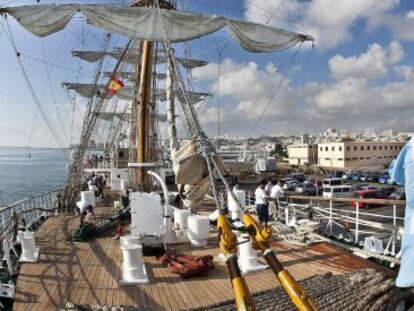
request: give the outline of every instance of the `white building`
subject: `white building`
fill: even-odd
[[[341,168],[362,170],[363,169],[381,169],[388,165],[396,158],[405,144],[401,142],[381,142],[373,141],[355,142],[344,142],[324,143],[318,144],[318,165],[324,167]]]
[[[295,144],[293,145],[288,145],[287,147],[289,164],[294,165],[312,164],[316,164],[317,163],[318,153],[317,145],[315,144]]]

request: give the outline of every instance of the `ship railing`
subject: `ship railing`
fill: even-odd
[[[318,222],[321,234],[326,237],[334,239],[344,244],[355,246],[362,250],[366,250],[371,253],[376,251],[382,259],[382,255],[390,257],[399,257],[399,253],[402,235],[404,231],[404,209],[406,202],[402,200],[368,199],[348,198],[327,198],[316,196],[286,195],[284,199],[278,201],[279,209],[278,219],[288,225],[292,225],[297,219],[306,219]],[[254,207],[254,193],[247,191],[246,200],[246,205],[253,209]],[[377,249],[370,248],[376,238]],[[380,212],[375,210],[377,206],[381,206]],[[369,205],[370,209],[363,208]]]
[[[0,237],[3,239],[12,237],[17,227],[25,222],[25,228],[29,228],[38,223],[41,219],[49,216],[53,214],[57,211],[58,203],[58,195],[63,189],[57,189],[57,190],[46,192],[26,198],[2,207],[0,207]]]

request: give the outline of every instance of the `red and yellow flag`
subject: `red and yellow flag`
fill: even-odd
[[[108,93],[109,95],[113,95],[117,93],[123,86],[124,88],[124,83],[119,79],[115,77],[113,77],[108,87]]]

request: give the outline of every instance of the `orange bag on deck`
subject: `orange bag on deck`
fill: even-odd
[[[213,260],[213,256],[209,255],[203,256],[177,255],[163,255],[160,259],[163,264],[166,265],[171,272],[179,275],[184,278],[201,275],[206,275],[210,270],[214,268]]]

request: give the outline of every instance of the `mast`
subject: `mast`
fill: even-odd
[[[129,162],[136,162],[137,156],[137,112],[139,105],[139,101],[135,93],[134,95],[134,99],[131,104],[131,109],[130,128],[130,132],[129,155]],[[137,57],[136,70],[136,77],[134,83],[137,91],[139,88],[139,82],[138,78],[140,74],[140,65]],[[137,177],[135,173],[129,175],[130,179],[131,186],[135,187],[137,184]],[[137,49],[141,50],[141,44],[137,45]]]
[[[149,190],[148,176],[144,165],[148,162],[149,150],[149,138],[148,140],[149,133],[150,115],[149,110],[151,91],[152,69],[152,63],[153,43],[148,41],[144,41],[142,42],[139,91],[139,95],[137,121],[138,126],[137,145],[137,160],[138,164],[137,175],[138,190],[148,192]],[[154,2],[151,0],[136,1],[135,6],[151,6]]]
[[[153,43],[149,41],[142,41],[140,73],[139,94],[137,121],[138,126],[137,145],[137,163],[138,161],[137,178],[138,190],[148,192],[149,190],[149,180],[145,165],[150,162],[151,155],[149,137],[151,120],[150,105],[152,78],[153,45]],[[137,0],[133,6],[144,6],[148,7],[153,6],[155,0]],[[167,1],[159,1],[161,8],[170,9],[174,7]]]
[[[168,130],[170,145],[170,149],[171,155],[178,148],[177,133],[175,121],[175,109],[174,105],[173,82],[173,63],[171,57],[169,53],[167,53],[167,77],[166,81],[167,87],[166,91],[167,105],[167,114]]]

